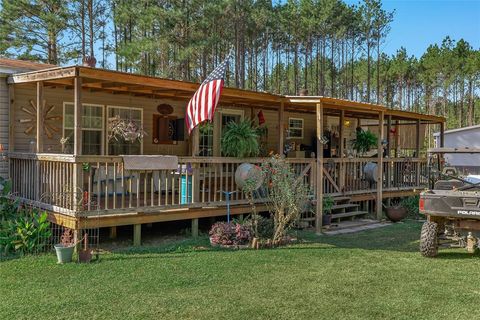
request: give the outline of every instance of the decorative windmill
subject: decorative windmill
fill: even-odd
[[[63,118],[60,116],[50,116],[50,113],[55,109],[55,105],[51,105],[46,108],[46,100],[43,100],[42,106],[42,110],[44,110],[42,117],[43,130],[45,135],[51,140],[55,132],[59,132],[61,130],[52,122],[60,120]],[[37,107],[33,100],[29,100],[30,105],[26,107],[22,106],[21,108],[22,112],[27,116],[19,120],[20,123],[25,124],[30,124],[24,132],[27,136],[35,132],[36,125]]]

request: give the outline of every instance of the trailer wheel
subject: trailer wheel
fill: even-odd
[[[423,225],[421,230],[420,243],[420,250],[421,254],[425,257],[435,257],[438,252],[438,227],[437,223],[433,222],[426,221]]]

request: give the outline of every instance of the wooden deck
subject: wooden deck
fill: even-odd
[[[50,212],[52,219],[69,225],[76,224],[76,227],[109,226],[166,221],[225,215],[227,203],[224,192],[233,192],[230,200],[232,214],[248,213],[251,209],[245,196],[237,188],[234,181],[234,172],[240,164],[246,162],[260,165],[266,159],[260,158],[241,159],[212,157],[180,157],[177,170],[132,171],[124,169],[122,157],[100,156],[78,156],[58,154],[43,154],[11,153],[9,156],[13,193],[25,202]],[[376,158],[353,158],[337,159],[324,159],[323,176],[323,195],[348,196],[354,201],[366,201],[375,199],[377,192],[377,185],[366,177],[365,164],[376,162]],[[428,180],[426,159],[397,158],[383,160],[383,177],[382,198],[410,195],[427,186]],[[312,195],[316,195],[316,172],[315,159],[286,159],[291,163],[296,175],[311,186]],[[264,192],[260,188],[255,201],[264,211]]]

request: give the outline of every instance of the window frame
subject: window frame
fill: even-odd
[[[289,117],[288,120],[288,132],[287,139],[303,139],[304,137],[304,120],[303,118]],[[301,132],[301,136],[298,136],[292,137],[290,131],[291,129],[300,130]],[[290,120],[300,121],[301,123],[301,127],[293,127],[292,128]]]
[[[105,132],[105,105],[90,103],[82,103],[82,107],[88,106],[101,108],[102,112],[102,128],[84,128],[82,124],[82,131],[94,131],[101,132],[101,140],[100,155],[105,155],[105,141],[106,137]],[[71,105],[75,108],[74,102],[64,101],[62,107],[63,108],[62,113],[62,137],[65,138],[65,130],[71,130],[75,131],[75,126],[66,128],[65,124],[66,114],[66,106]],[[82,150],[83,148],[83,138],[82,140]],[[83,113],[82,115],[82,121],[83,119]]]
[[[108,120],[109,114],[110,109],[114,109],[133,110],[140,111],[141,122],[141,126],[145,127],[144,126],[144,116],[143,118],[144,108],[142,107],[128,107],[113,105],[106,105],[106,109],[105,124]],[[105,137],[106,143],[105,154],[109,156],[109,150],[110,142],[108,138],[108,128],[106,128],[105,131]],[[143,155],[144,149],[144,139],[140,139],[140,155]]]

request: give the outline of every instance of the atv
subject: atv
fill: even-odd
[[[461,153],[479,157],[480,149],[456,148],[436,148],[428,150],[429,166],[430,188],[420,193],[419,206],[420,213],[426,215],[426,221],[422,227],[420,238],[420,253],[426,257],[436,257],[439,248],[448,247],[466,248],[468,253],[474,253],[478,247],[480,235],[480,176],[459,173],[455,167],[444,166],[444,154]]]

